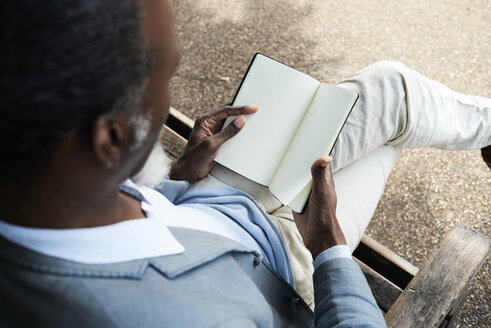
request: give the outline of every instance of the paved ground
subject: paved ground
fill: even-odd
[[[193,0],[175,1],[178,33],[183,58],[173,82],[173,105],[193,118],[231,100],[250,59],[255,52],[262,52],[328,83],[335,83],[373,62],[386,59],[400,61],[428,76],[444,83],[457,91],[491,97],[491,2],[487,0],[436,1],[432,0],[378,1],[289,0],[273,1],[246,0],[236,1]],[[491,237],[491,172],[482,161],[478,151],[445,151],[432,149],[404,150],[388,181],[386,190],[367,233],[416,265],[422,264],[444,235],[456,222],[464,222]],[[491,269],[489,259],[475,279],[457,327],[489,327],[491,320]],[[229,77],[229,81],[222,81],[220,77]]]

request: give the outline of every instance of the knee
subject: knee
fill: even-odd
[[[389,61],[385,60],[383,61],[379,61],[369,66],[364,69],[365,73],[369,75],[371,80],[380,81],[382,85],[384,81],[393,81],[391,82],[401,81],[408,70],[408,69],[403,63],[395,61]]]

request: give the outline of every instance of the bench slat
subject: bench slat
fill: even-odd
[[[406,272],[413,276],[416,276],[419,270],[418,268],[395,253],[385,246],[381,244],[377,241],[366,235],[363,235],[361,239],[361,243],[365,244],[366,246],[375,251],[389,261],[393,263]]]
[[[174,158],[174,159],[180,156],[184,150],[187,142],[183,137],[178,134],[172,129],[171,129],[166,125],[164,125],[163,130],[163,134],[161,140],[162,145],[166,152]]]
[[[459,300],[459,296],[463,294],[468,283],[477,272],[484,262],[489,254],[490,248],[490,241],[487,237],[463,224],[459,223],[454,229],[450,231],[431,256],[424,267],[409,284],[394,304],[385,317],[386,322],[388,327],[438,327],[446,317]]]

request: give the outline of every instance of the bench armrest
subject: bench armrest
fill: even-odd
[[[385,319],[388,327],[439,327],[454,308],[458,307],[469,283],[472,278],[483,264],[489,254],[490,248],[490,239],[478,232],[463,224],[459,223],[455,228],[448,233],[427,262],[405,289],[386,315]]]

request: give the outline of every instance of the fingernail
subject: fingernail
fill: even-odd
[[[257,111],[259,109],[258,106],[247,106],[250,108]]]
[[[320,165],[320,166],[324,168],[328,166],[327,165],[334,159],[330,156],[326,156],[323,161]]]
[[[244,117],[242,116],[241,116],[233,121],[235,126],[240,129],[241,128],[244,126],[245,122],[246,122]]]

